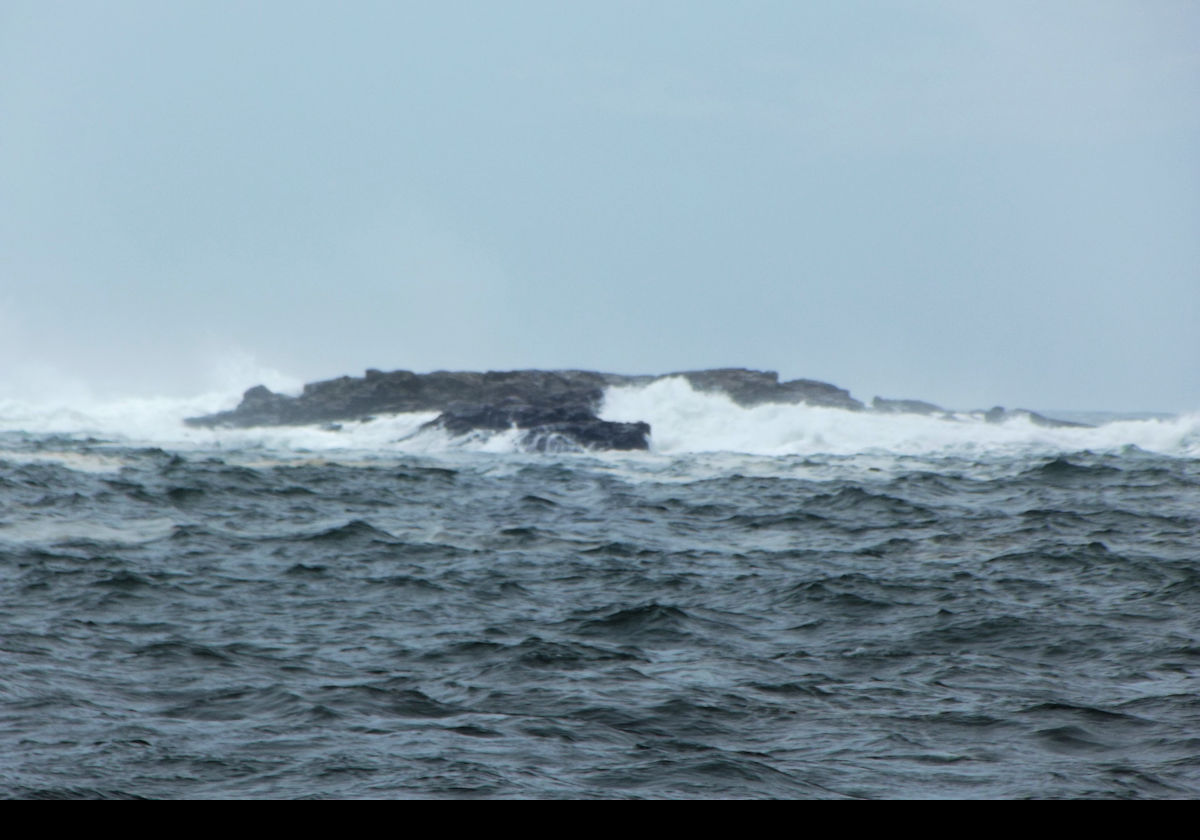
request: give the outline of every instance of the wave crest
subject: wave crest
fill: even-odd
[[[599,416],[606,421],[651,423],[651,453],[668,456],[710,453],[736,453],[763,456],[815,456],[896,455],[971,457],[1006,455],[1057,455],[1081,451],[1118,452],[1132,448],[1178,457],[1200,457],[1200,413],[1153,419],[1114,419],[1092,428],[1050,428],[1017,414],[999,423],[987,421],[983,412],[952,414],[946,417],[839,409],[798,404],[764,404],[743,408],[721,393],[695,391],[688,381],[678,376],[639,386],[618,386],[607,389]],[[360,421],[314,426],[201,429],[184,426],[183,418],[233,406],[241,395],[236,390],[191,397],[152,397],[39,401],[0,398],[0,432],[8,442],[0,446],[0,457],[10,461],[45,459],[21,439],[54,436],[77,440],[93,438],[138,446],[300,453],[343,451],[429,455],[454,452],[570,454],[578,449],[516,429],[453,436],[440,429],[422,428],[437,412],[384,415]]]
[[[608,389],[600,416],[611,421],[645,420],[651,424],[651,450],[666,455],[730,452],[770,456],[809,455],[853,455],[879,452],[902,455],[956,455],[1119,450],[1130,446],[1167,455],[1200,456],[1200,414],[1157,419],[1115,420],[1093,428],[1054,428],[1037,425],[1027,417],[1016,416],[999,423],[988,422],[982,412],[955,413],[948,417],[846,410],[797,404],[767,404],[743,408],[722,394],[697,392],[682,378],[671,378],[640,387],[617,387]]]

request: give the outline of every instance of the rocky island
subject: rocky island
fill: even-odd
[[[403,370],[387,372],[371,369],[362,377],[343,377],[307,384],[297,397],[278,394],[261,385],[246,391],[240,404],[233,410],[185,420],[193,427],[222,428],[315,424],[336,427],[338,423],[365,420],[381,414],[439,411],[439,415],[425,426],[441,428],[454,435],[522,429],[524,446],[538,450],[562,444],[590,449],[633,450],[649,448],[649,423],[604,421],[598,417],[605,389],[614,386],[641,386],[672,377],[683,377],[696,391],[722,393],[743,408],[769,403],[803,404],[857,411],[928,414],[950,418],[953,414],[935,405],[915,400],[887,400],[877,397],[870,410],[837,385],[806,379],[780,381],[777,373],[731,367],[656,375],[628,375],[579,370],[460,372],[440,371],[424,374]],[[981,416],[989,422],[999,422],[1020,415],[1042,425],[1078,425],[1050,419],[1025,410],[1008,411],[997,406]]]
[[[766,403],[800,403],[862,411],[863,405],[844,390],[827,383],[803,379],[780,382],[777,373],[734,368],[655,375],[627,375],[578,370],[481,372],[438,372],[419,374],[404,370],[389,372],[368,369],[363,377],[342,377],[305,385],[302,393],[294,397],[275,393],[260,385],[246,391],[238,408],[185,421],[195,427],[235,427],[323,424],[363,420],[379,414],[437,411],[441,414],[428,424],[458,435],[476,431],[499,431],[515,427],[526,431],[527,443],[538,449],[539,441],[562,440],[585,448],[627,450],[648,449],[649,424],[642,422],[624,423],[601,420],[597,415],[606,387],[626,385],[645,385],[669,377],[683,377],[698,391],[723,393],[739,405],[750,406]]]

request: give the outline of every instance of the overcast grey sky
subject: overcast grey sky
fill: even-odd
[[[1200,410],[1200,2],[1170,2],[649,2],[545,3],[65,2],[0,0],[0,349],[5,359],[0,388],[38,372],[86,381],[101,391],[188,392],[210,385],[215,367],[239,352],[305,380],[376,368],[582,367],[637,372],[743,365],[833,381],[860,396],[920,397],[956,407]]]

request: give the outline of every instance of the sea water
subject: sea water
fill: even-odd
[[[647,453],[521,452],[515,431],[455,438],[421,427],[433,414],[381,417],[332,429],[191,430],[181,418],[233,406],[235,395],[61,404],[0,400],[0,793],[17,797],[1187,797],[1200,795],[1200,417],[1094,417],[1096,428],[1046,428],[1019,417],[994,425],[969,412],[944,418],[777,405],[744,408],[675,379],[608,391],[602,417],[652,423],[652,449]]]

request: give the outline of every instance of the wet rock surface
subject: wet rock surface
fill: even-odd
[[[872,410],[889,413],[900,413],[928,415],[948,414],[946,410],[936,404],[914,399],[889,399],[876,396],[872,402]]]
[[[1051,418],[1027,409],[1006,409],[1000,406],[995,406],[984,413],[985,420],[990,423],[1002,423],[1015,418],[1024,418],[1035,425],[1050,428],[1090,428],[1088,424]]]
[[[246,391],[238,408],[185,421],[193,427],[238,428],[257,426],[316,425],[335,430],[341,422],[366,420],[381,414],[437,411],[439,415],[426,426],[441,428],[454,435],[523,429],[525,447],[542,450],[572,448],[629,450],[648,448],[650,426],[643,422],[610,422],[598,417],[605,389],[614,386],[644,386],[673,376],[685,379],[696,391],[723,394],[742,408],[772,403],[801,404],[858,411],[865,407],[845,390],[824,382],[802,379],[781,382],[775,372],[731,367],[655,375],[626,375],[583,370],[459,372],[366,371],[364,377],[344,377],[307,384],[298,396],[279,395],[260,385]],[[951,412],[921,400],[874,398],[871,411],[952,417]],[[1048,418],[1024,409],[1007,410],[998,407],[979,414],[989,422],[1003,422],[1020,416],[1038,425],[1060,427],[1082,425]]]
[[[456,404],[425,426],[441,428],[454,435],[465,435],[477,431],[501,431],[513,428],[527,430],[522,441],[526,448],[542,451],[577,447],[614,450],[635,450],[648,448],[649,424],[605,421],[598,418],[589,404],[529,404],[515,398],[508,398],[499,404],[468,405]]]
[[[428,411],[442,412],[431,424],[456,435],[514,428],[529,430],[533,447],[571,445],[589,448],[616,449],[646,449],[650,427],[642,422],[614,423],[597,418],[605,387],[649,384],[668,377],[683,377],[698,391],[724,394],[743,407],[772,403],[798,403],[855,410],[864,408],[848,392],[828,383],[804,379],[780,382],[777,373],[736,368],[725,368],[657,375],[625,375],[582,370],[479,372],[438,372],[419,374],[404,370],[389,372],[368,369],[363,377],[344,377],[308,384],[298,396],[279,395],[260,385],[246,391],[238,408],[185,421],[195,427],[237,427],[324,424],[366,419],[377,414]]]

